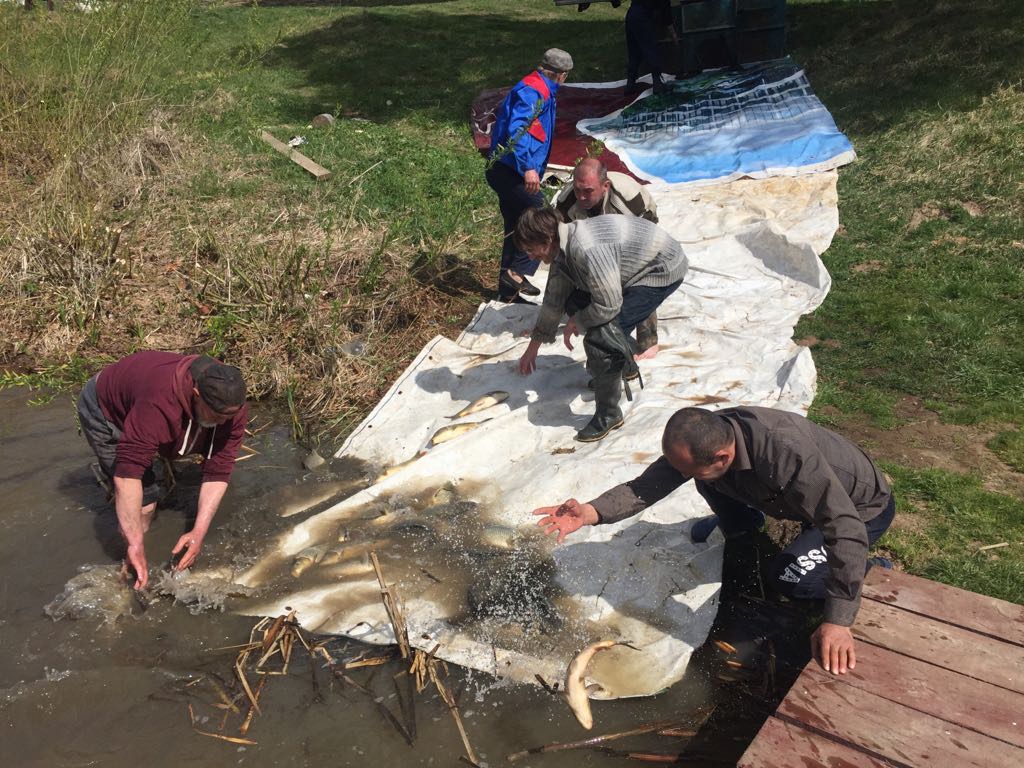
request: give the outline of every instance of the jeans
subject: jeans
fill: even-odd
[[[538,262],[532,261],[526,253],[513,246],[512,234],[520,217],[525,210],[532,207],[544,207],[545,201],[542,192],[531,194],[526,191],[523,177],[505,163],[496,162],[486,171],[485,178],[498,197],[500,211],[503,219],[504,235],[501,262],[501,270],[511,270],[521,275],[534,275],[538,267]]]
[[[122,431],[106,420],[99,405],[96,387],[97,376],[93,376],[84,386],[79,398],[77,408],[81,430],[97,458],[100,468],[110,480],[113,487],[117,458],[117,445],[122,436]],[[141,480],[143,491],[142,506],[158,502],[167,494],[162,481],[163,477],[162,464],[158,464],[159,472],[155,471],[153,465],[147,468]]]
[[[681,285],[682,279],[664,287],[632,286],[623,289],[622,305],[616,319],[627,338],[637,326],[655,312],[660,305]],[[565,306],[566,313],[571,317],[591,303],[591,294],[576,288],[567,298]]]
[[[824,535],[820,529],[805,524],[804,529],[768,566],[770,584],[778,592],[791,598],[804,599],[824,599],[826,595],[825,579],[828,573]],[[709,505],[716,516],[723,535],[728,539],[733,535],[749,530],[763,520],[762,513],[715,490],[705,482],[695,481],[696,489]],[[889,503],[879,515],[865,523],[869,546],[873,545],[888,529],[895,515],[895,501],[891,496]]]

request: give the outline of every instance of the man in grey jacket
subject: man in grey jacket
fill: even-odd
[[[619,404],[623,380],[639,376],[627,336],[680,285],[687,269],[687,260],[677,240],[655,224],[635,217],[603,216],[560,225],[552,208],[533,208],[523,213],[515,229],[516,245],[532,259],[551,265],[543,302],[529,345],[519,361],[519,371],[526,376],[534,371],[540,344],[553,342],[563,313],[571,317],[562,335],[566,346],[572,350],[571,336],[583,332],[588,371],[593,378],[597,413],[575,438],[583,443],[599,440],[624,423]]]
[[[609,171],[602,161],[595,158],[586,158],[575,167],[571,182],[565,184],[553,200],[552,204],[560,221],[566,223],[603,215],[618,215],[637,216],[657,224],[658,219],[656,203],[646,187],[627,174]],[[636,327],[637,359],[651,359],[658,353],[657,313],[653,312]]]
[[[662,456],[635,479],[612,488],[587,504],[571,499],[560,505],[533,510],[547,533],[557,533],[559,542],[582,526],[613,523],[641,512],[691,479],[713,512],[727,540],[763,525],[764,515],[802,522],[805,530],[776,557],[769,568],[771,585],[779,592],[792,598],[825,599],[824,620],[812,637],[813,653],[825,670],[839,675],[855,667],[854,643],[850,628],[856,617],[864,575],[872,565],[892,567],[884,558],[868,558],[868,549],[887,530],[895,514],[894,500],[884,475],[857,445],[799,415],[780,410],[754,407],[734,407],[714,412],[699,408],[685,408],[672,415],[662,437]],[[713,529],[703,520],[691,527],[691,537],[702,542]]]

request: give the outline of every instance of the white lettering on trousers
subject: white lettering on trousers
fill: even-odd
[[[805,555],[797,557],[797,562],[788,566],[780,575],[780,580],[792,583],[798,583],[801,576],[807,575],[807,572],[813,570],[816,565],[827,562],[827,557],[824,551],[820,549],[812,549]]]

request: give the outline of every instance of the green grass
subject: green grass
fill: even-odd
[[[866,418],[900,441],[895,405],[906,397],[918,398],[948,423],[1012,423],[1019,429],[1002,432],[988,446],[1018,472],[1024,470],[1024,446],[1019,428],[1024,416],[1024,264],[1024,59],[1015,53],[1024,21],[1024,5],[1006,0],[980,4],[949,0],[897,2],[790,2],[789,14],[794,58],[806,67],[811,83],[858,151],[858,161],[840,171],[839,191],[841,230],[823,258],[833,278],[832,291],[822,307],[799,323],[796,333],[835,342],[814,347],[820,390],[811,415],[841,429],[844,421]],[[1024,522],[1021,499],[985,491],[978,477],[889,466],[901,513],[916,521],[913,530],[896,526],[880,543],[911,573],[1016,602],[1024,602]],[[1011,546],[979,552],[978,547],[1006,541]]]
[[[1016,430],[1004,431],[1000,433],[986,445],[1004,462],[1018,472],[1024,473],[1024,431],[1018,429]]]
[[[972,3],[947,1],[887,3],[791,3],[793,56],[806,66],[813,85],[857,150],[860,159],[840,173],[840,217],[845,229],[823,257],[834,278],[832,293],[821,309],[801,323],[796,333],[840,342],[815,351],[824,393],[818,404],[879,417],[873,404],[910,395],[929,401],[949,421],[972,423],[987,420],[1020,421],[1024,412],[1024,346],[1017,342],[1024,327],[1024,211],[1021,181],[1024,176],[1024,89],[1024,59],[1012,53],[1024,20],[1024,6],[1015,2]]]
[[[476,249],[496,249],[493,194],[483,181],[483,161],[469,140],[468,117],[472,100],[480,90],[508,85],[534,66],[545,48],[558,45],[576,53],[575,79],[619,79],[625,60],[620,11],[596,7],[584,15],[570,14],[542,0],[514,4],[462,1],[309,7],[216,8],[206,14],[202,58],[213,66],[197,75],[200,86],[192,98],[216,101],[219,93],[231,93],[230,103],[196,116],[198,129],[258,162],[261,169],[299,199],[311,195],[306,172],[284,161],[254,137],[258,128],[267,128],[282,138],[301,133],[309,140],[302,151],[332,171],[336,177],[319,202],[343,206],[354,191],[349,182],[358,177],[361,217],[388,225],[396,238],[442,243],[472,233]],[[340,117],[329,129],[308,129],[308,120],[324,111]]]
[[[930,470],[914,470],[887,464],[886,469],[893,477],[898,499],[898,516],[909,516],[920,524],[911,528],[896,524],[880,541],[879,547],[892,553],[908,571],[966,589],[1018,603],[1024,603],[1024,506],[1018,499],[986,491],[977,477]],[[985,550],[981,547],[1005,543],[1009,546]]]

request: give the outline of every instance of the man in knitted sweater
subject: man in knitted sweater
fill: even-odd
[[[634,378],[637,369],[626,337],[680,285],[687,269],[687,260],[678,242],[667,232],[651,222],[631,216],[602,216],[561,225],[551,207],[525,210],[515,229],[515,242],[531,259],[551,266],[543,302],[531,339],[519,362],[519,371],[526,376],[534,371],[540,344],[553,342],[563,313],[571,316],[562,334],[565,345],[572,350],[571,337],[583,332],[588,371],[593,378],[597,413],[575,438],[583,443],[599,440],[624,423],[619,404],[623,377]]]
[[[567,223],[603,215],[622,215],[637,216],[658,224],[657,206],[646,187],[627,174],[610,171],[598,158],[585,158],[574,169],[571,182],[565,184],[553,200],[552,204],[560,221]],[[637,360],[654,358],[658,351],[657,314],[653,313],[636,326]]]

